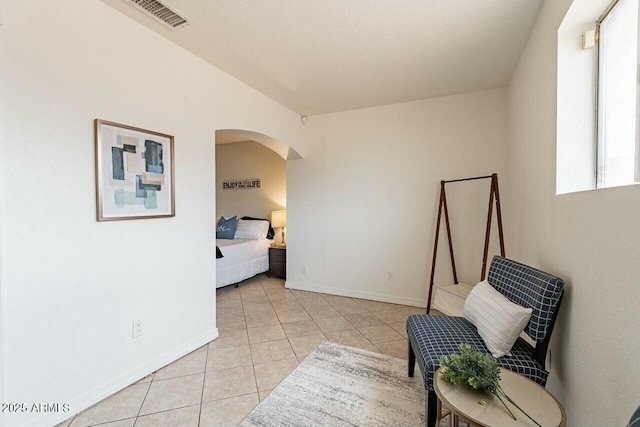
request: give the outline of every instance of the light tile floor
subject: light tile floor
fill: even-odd
[[[422,308],[302,291],[284,289],[284,280],[259,275],[240,284],[238,288],[230,286],[217,290],[217,323],[220,334],[219,338],[172,363],[61,424],[57,427],[126,427],[155,426],[186,427],[235,426],[310,353],[323,341],[328,340],[401,358],[407,358],[406,318],[411,314],[425,312]]]

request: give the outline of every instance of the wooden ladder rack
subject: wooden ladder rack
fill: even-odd
[[[501,210],[498,182],[498,177],[496,173],[492,175],[452,180],[447,181],[441,180],[441,187],[435,237],[430,279],[427,306],[427,314],[430,313],[438,245],[441,221],[443,210],[445,219],[449,250],[451,260],[454,283],[458,284],[453,247],[446,195],[445,184],[450,183],[487,179],[491,179],[491,185],[484,248],[481,277],[481,281],[485,279],[486,273],[486,267],[489,247],[494,201],[496,206],[501,255],[505,257],[505,251]]]

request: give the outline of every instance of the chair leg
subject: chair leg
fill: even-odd
[[[411,345],[411,341],[408,339],[408,370],[408,376],[410,377],[414,377],[414,372],[416,359],[415,354],[413,350]]]
[[[425,416],[426,427],[436,427],[436,423],[438,406],[437,404],[438,400],[435,391],[427,391],[426,407],[426,411]]]

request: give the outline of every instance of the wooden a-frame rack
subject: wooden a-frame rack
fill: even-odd
[[[489,176],[485,176],[452,180],[447,181],[441,180],[441,187],[435,237],[432,263],[427,304],[427,313],[430,313],[438,244],[442,213],[444,213],[450,256],[452,268],[454,283],[458,285],[458,281],[453,248],[445,188],[445,184],[450,183],[487,179],[491,179],[491,185],[485,238],[483,259],[482,266],[481,281],[485,279],[488,253],[493,212],[493,206],[495,201],[498,226],[498,231],[499,235],[501,256],[505,257],[505,252],[501,211],[497,174],[495,173]]]

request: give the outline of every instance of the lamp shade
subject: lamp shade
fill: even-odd
[[[271,218],[271,224],[273,228],[287,227],[286,226],[286,210],[279,210],[275,211],[272,211]]]

